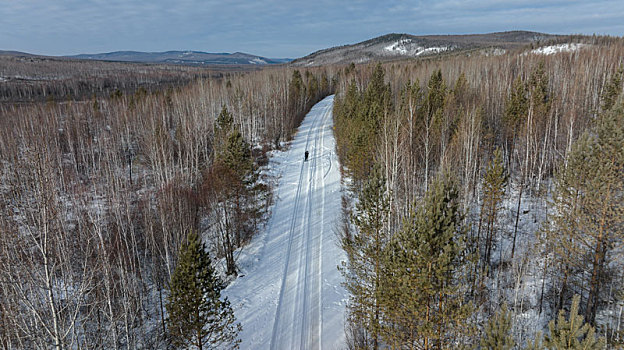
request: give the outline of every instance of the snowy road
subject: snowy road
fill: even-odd
[[[288,151],[276,155],[271,164],[281,176],[276,193],[278,197],[266,229],[242,252],[239,263],[243,277],[239,278],[226,289],[225,293],[232,303],[238,320],[243,325],[241,349],[340,349],[344,342],[344,321],[346,293],[341,285],[342,277],[336,268],[345,257],[338,245],[336,234],[341,206],[340,177],[332,128],[333,95],[316,104],[305,118]],[[304,161],[304,150],[310,151],[308,162]]]

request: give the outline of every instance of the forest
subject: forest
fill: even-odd
[[[260,177],[258,170],[267,160],[266,151],[284,146],[311,106],[331,92],[335,84],[333,68],[298,71],[283,67],[253,72],[226,71],[188,80],[186,71],[199,69],[182,67],[178,75],[160,74],[152,67],[151,79],[164,79],[159,88],[149,89],[134,85],[135,75],[119,74],[133,65],[94,63],[93,71],[102,70],[105,80],[128,82],[129,91],[112,85],[109,94],[100,94],[98,80],[84,89],[97,89],[80,95],[63,89],[68,86],[82,86],[78,77],[63,81],[53,98],[42,101],[35,96],[27,104],[22,99],[31,89],[18,87],[19,97],[0,105],[0,276],[0,347],[7,349],[45,348],[66,349],[82,348],[107,349],[164,348],[190,335],[175,333],[175,323],[165,316],[176,314],[168,302],[176,296],[170,289],[183,278],[174,273],[182,258],[198,251],[199,243],[191,244],[190,236],[201,233],[210,255],[199,268],[210,278],[206,286],[218,300],[221,283],[209,263],[210,258],[226,260],[225,277],[237,275],[234,251],[248,242],[269,214],[274,179]],[[235,337],[215,338],[215,344],[237,346]],[[55,65],[49,74],[64,75],[72,65]],[[36,76],[45,75],[49,66],[30,68]],[[229,308],[217,302],[224,314]],[[169,81],[188,82],[172,86]]]
[[[24,70],[8,82],[0,82],[0,346],[5,349],[49,348],[70,349],[237,348],[237,325],[227,300],[219,299],[222,287],[237,276],[236,252],[260,230],[270,214],[276,180],[262,174],[272,150],[285,148],[309,109],[326,96],[336,94],[333,117],[344,188],[343,219],[337,229],[347,260],[339,267],[349,294],[345,347],[353,349],[599,349],[624,347],[624,274],[624,40],[588,37],[582,50],[545,55],[518,50],[496,55],[474,52],[377,63],[336,65],[295,69],[286,65],[246,71],[88,62],[73,71],[64,64],[46,62],[36,66],[4,58],[3,72]],[[202,316],[188,321],[188,310],[203,310]],[[200,324],[217,320],[220,326],[208,330]],[[224,270],[216,270],[214,260],[224,261]],[[190,275],[204,278],[196,287]]]
[[[351,192],[345,199],[341,240],[349,260],[341,267],[350,295],[348,334],[350,348],[437,349],[457,348],[508,349],[597,349],[622,347],[623,268],[624,112],[622,101],[622,42],[614,41],[575,52],[555,55],[506,54],[498,56],[458,57],[344,67],[334,109],[335,129],[338,151]]]

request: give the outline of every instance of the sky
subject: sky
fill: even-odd
[[[355,43],[389,33],[407,33],[417,35],[482,33],[512,30],[526,30],[557,34],[605,34],[619,36],[624,35],[624,0],[543,0],[539,1],[495,0],[440,0],[436,1],[364,0],[217,0],[0,0],[0,50],[13,50],[46,55],[69,55],[83,53],[98,53],[124,50],[145,51],[191,50],[211,52],[244,52],[271,58],[298,58],[323,48]]]

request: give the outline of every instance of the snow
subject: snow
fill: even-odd
[[[337,268],[346,257],[340,248],[335,231],[341,211],[341,194],[340,175],[332,128],[332,111],[334,96],[329,96],[313,107],[304,120],[289,149],[273,156],[270,164],[280,175],[276,201],[266,229],[253,239],[251,243],[241,251],[239,258],[240,277],[231,283],[224,292],[232,304],[237,319],[243,329],[240,335],[242,349],[336,349],[344,346],[345,307],[348,296],[342,285],[342,277]],[[310,151],[309,161],[304,162],[304,150]]]
[[[397,52],[404,55],[408,53],[408,51],[406,45],[411,43],[411,39],[402,39],[384,48],[386,51]]]
[[[260,58],[254,58],[253,60],[249,60],[249,63],[252,64],[266,64],[268,63],[264,60]]]
[[[573,52],[578,50],[588,45],[587,44],[577,43],[567,43],[561,44],[541,47],[531,51],[532,54],[550,55],[562,52]]]
[[[487,307],[494,309],[506,302],[510,310],[514,312],[513,320],[515,341],[519,344],[525,344],[527,339],[534,339],[538,331],[544,330],[554,312],[548,302],[544,299],[542,314],[539,313],[540,299],[542,292],[542,283],[545,277],[543,270],[545,262],[549,257],[543,254],[538,241],[539,231],[546,220],[548,197],[543,198],[525,188],[522,197],[516,241],[514,259],[511,258],[513,235],[518,204],[519,188],[513,184],[508,187],[499,212],[497,229],[492,250],[491,262],[494,269],[492,274],[485,281],[489,295],[485,298],[489,301]],[[472,207],[470,214],[472,225],[472,235],[477,233],[480,205]],[[550,293],[550,286],[547,279],[544,291],[546,296]]]
[[[439,53],[446,51],[450,49],[450,48],[446,46],[438,47],[430,47],[426,48],[412,43],[411,39],[402,39],[388,46],[384,47],[384,50],[392,54],[416,56]]]
[[[417,57],[419,55],[427,54],[438,53],[446,51],[450,48],[447,47],[432,47],[428,48],[423,48],[416,53]]]
[[[507,51],[507,50],[500,48],[493,48],[489,49],[486,49],[481,51],[483,55],[487,56],[485,57],[494,56],[499,56],[504,55]]]

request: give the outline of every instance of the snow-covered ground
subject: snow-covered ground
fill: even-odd
[[[588,45],[581,43],[564,43],[566,44],[561,44],[548,46],[540,47],[531,51],[532,54],[552,55],[553,54],[563,52],[573,52],[578,50]]]
[[[345,257],[339,246],[336,231],[341,210],[340,175],[332,128],[333,96],[329,96],[313,107],[304,120],[289,149],[274,156],[270,164],[280,175],[279,184],[276,190],[277,198],[265,230],[256,237],[242,252],[239,258],[240,276],[224,292],[232,304],[238,321],[243,325],[241,349],[331,349],[342,348],[344,344],[344,327],[347,293],[341,285],[342,279],[337,267]],[[304,150],[310,151],[308,162],[304,161]]]
[[[389,53],[401,55],[416,56],[432,54],[448,51],[450,48],[446,46],[438,47],[430,47],[426,48],[418,45],[410,39],[402,39],[396,42],[384,47],[384,50]]]
[[[387,46],[383,49],[387,50],[385,51],[396,52],[404,55],[408,53],[408,48],[405,46],[411,44],[411,40],[409,39],[402,39],[392,44]]]

